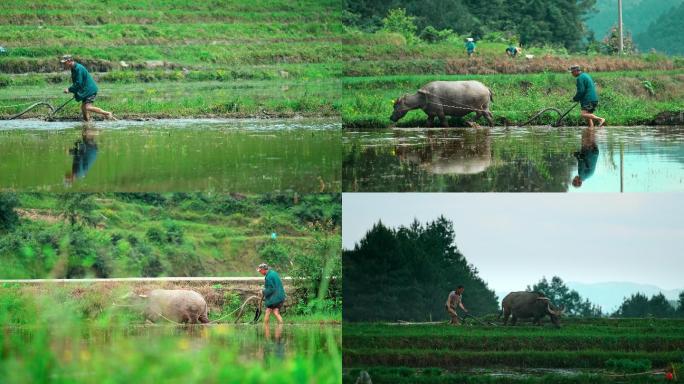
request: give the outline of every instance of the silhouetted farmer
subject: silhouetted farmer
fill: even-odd
[[[268,326],[270,315],[272,312],[280,325],[284,322],[279,312],[283,305],[286,297],[282,282],[278,274],[266,264],[262,263],[258,267],[257,271],[261,274],[265,276],[265,283],[263,291],[264,300],[264,304],[267,308],[264,318],[264,324]]]
[[[475,43],[473,38],[467,38],[467,41],[465,45],[467,51],[468,57],[472,56],[473,52],[474,54],[475,47]]]
[[[64,93],[73,93],[76,101],[82,102],[81,109],[84,121],[89,121],[90,117],[89,112],[94,112],[102,115],[110,119],[114,119],[112,113],[93,106],[94,101],[97,95],[98,87],[90,74],[82,64],[75,62],[71,55],[63,55],[60,61],[66,69],[71,69],[72,86],[64,90]]]
[[[450,324],[457,325],[461,324],[457,313],[456,312],[456,308],[459,307],[465,312],[467,313],[468,311],[464,306],[462,302],[462,296],[464,289],[463,285],[459,285],[455,291],[450,291],[446,304],[446,309],[449,314],[451,318]]]
[[[594,83],[591,77],[586,73],[581,71],[580,67],[577,64],[569,68],[573,76],[576,77],[576,86],[577,90],[576,94],[573,98],[573,101],[579,102],[581,107],[581,117],[587,121],[589,127],[594,127],[594,120],[599,121],[599,127],[602,127],[606,120],[593,114],[598,104],[598,98]]]

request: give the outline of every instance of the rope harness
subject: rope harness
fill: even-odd
[[[217,323],[222,320],[230,316],[239,311],[239,313],[234,322],[237,323],[242,317],[244,313],[244,309],[249,302],[255,299],[260,300],[258,301],[257,310],[254,319],[250,323],[254,324],[260,316],[261,312],[261,308],[263,304],[263,299],[257,296],[249,296],[244,302],[241,306],[237,308],[233,311],[218,318],[209,322],[208,324],[212,324]],[[160,317],[167,321],[176,325],[184,325],[184,323],[177,322],[165,316],[160,312],[154,314]],[[111,306],[126,307],[135,307],[138,305],[132,304],[116,304],[116,303]]]

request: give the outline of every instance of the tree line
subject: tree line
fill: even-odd
[[[352,249],[343,251],[343,297],[343,316],[346,321],[429,321],[446,319],[445,303],[448,293],[461,284],[465,287],[464,303],[473,315],[498,314],[500,300],[479,275],[477,268],[468,262],[456,245],[453,223],[442,216],[433,221],[423,224],[415,220],[411,225],[391,228],[378,221]],[[680,294],[677,308],[661,294],[648,298],[642,294],[636,294],[626,299],[615,313],[604,313],[601,308],[580,295],[577,291],[569,289],[560,277],[555,276],[548,280],[544,278],[531,286],[527,285],[527,290],[541,292],[557,306],[564,306],[566,316],[579,317],[600,317],[604,316],[629,317],[667,317],[684,316],[684,291]]]
[[[491,0],[485,2],[474,0],[346,0],[343,20],[346,25],[353,26],[365,31],[373,32],[383,27],[383,20],[392,9],[405,9],[407,14],[414,18],[419,33],[430,27],[437,30],[450,30],[461,35],[466,34],[478,39],[490,32],[502,32],[518,37],[521,44],[528,45],[560,45],[571,50],[578,49],[583,38],[588,35],[588,30],[583,20],[597,0]]]

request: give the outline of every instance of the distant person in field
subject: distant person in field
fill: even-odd
[[[519,52],[519,48],[515,47],[512,42],[506,49],[506,55],[513,58],[516,57]]]
[[[450,324],[455,325],[460,325],[461,323],[458,315],[456,310],[459,306],[463,311],[467,313],[468,311],[464,306],[462,302],[462,295],[464,291],[464,286],[460,285],[455,289],[457,290],[449,292],[448,298],[446,304],[446,309],[451,318]]]
[[[73,93],[76,101],[82,102],[81,109],[84,121],[90,121],[90,116],[89,112],[94,112],[102,115],[109,119],[114,119],[112,112],[105,111],[92,105],[97,95],[98,87],[90,74],[82,64],[75,62],[71,55],[63,55],[60,61],[66,69],[71,71],[72,86],[64,90],[64,93]]]
[[[276,317],[278,324],[282,324],[283,320],[280,314],[280,310],[284,303],[286,297],[282,282],[278,274],[266,264],[262,263],[258,267],[257,271],[262,275],[265,276],[265,283],[263,291],[264,303],[267,309],[264,318],[264,324],[268,326],[271,313]]]
[[[576,85],[577,91],[572,100],[580,103],[581,109],[581,117],[587,121],[589,127],[594,127],[594,121],[597,121],[599,127],[603,126],[606,120],[593,114],[598,105],[598,97],[593,80],[587,73],[582,71],[579,65],[575,65],[570,68],[571,73],[576,79]]]
[[[471,57],[473,54],[475,50],[475,43],[473,38],[467,38],[466,44],[465,45],[468,57]]]
[[[576,188],[581,187],[584,181],[585,181],[594,174],[599,156],[599,151],[595,137],[595,130],[592,126],[584,129],[581,142],[581,149],[573,154],[577,160],[578,166],[577,174],[572,181],[572,185]]]

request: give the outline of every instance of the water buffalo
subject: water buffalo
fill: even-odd
[[[135,295],[131,297],[135,306],[139,307],[144,314],[146,319],[156,323],[161,320],[171,321],[179,323],[209,323],[207,314],[208,310],[207,304],[203,296],[196,291],[188,290],[175,290],[155,289],[144,295]]]
[[[467,123],[472,126],[475,120],[484,115],[490,126],[493,126],[493,117],[489,109],[489,104],[493,99],[491,91],[483,84],[477,81],[434,81],[423,86],[413,95],[406,94],[395,101],[393,113],[390,118],[395,123],[404,116],[409,110],[422,109],[428,116],[427,123],[429,128],[433,126],[435,117],[439,117],[442,127],[448,127],[447,116],[462,117],[472,112],[477,112],[473,120]]]
[[[556,328],[560,328],[560,318],[564,311],[564,307],[556,308],[551,303],[549,298],[545,297],[542,293],[536,292],[525,292],[512,292],[505,296],[502,302],[502,313],[504,317],[504,325],[507,324],[509,316],[512,316],[511,324],[515,325],[518,318],[532,318],[534,324],[541,324],[541,319],[548,315]]]

